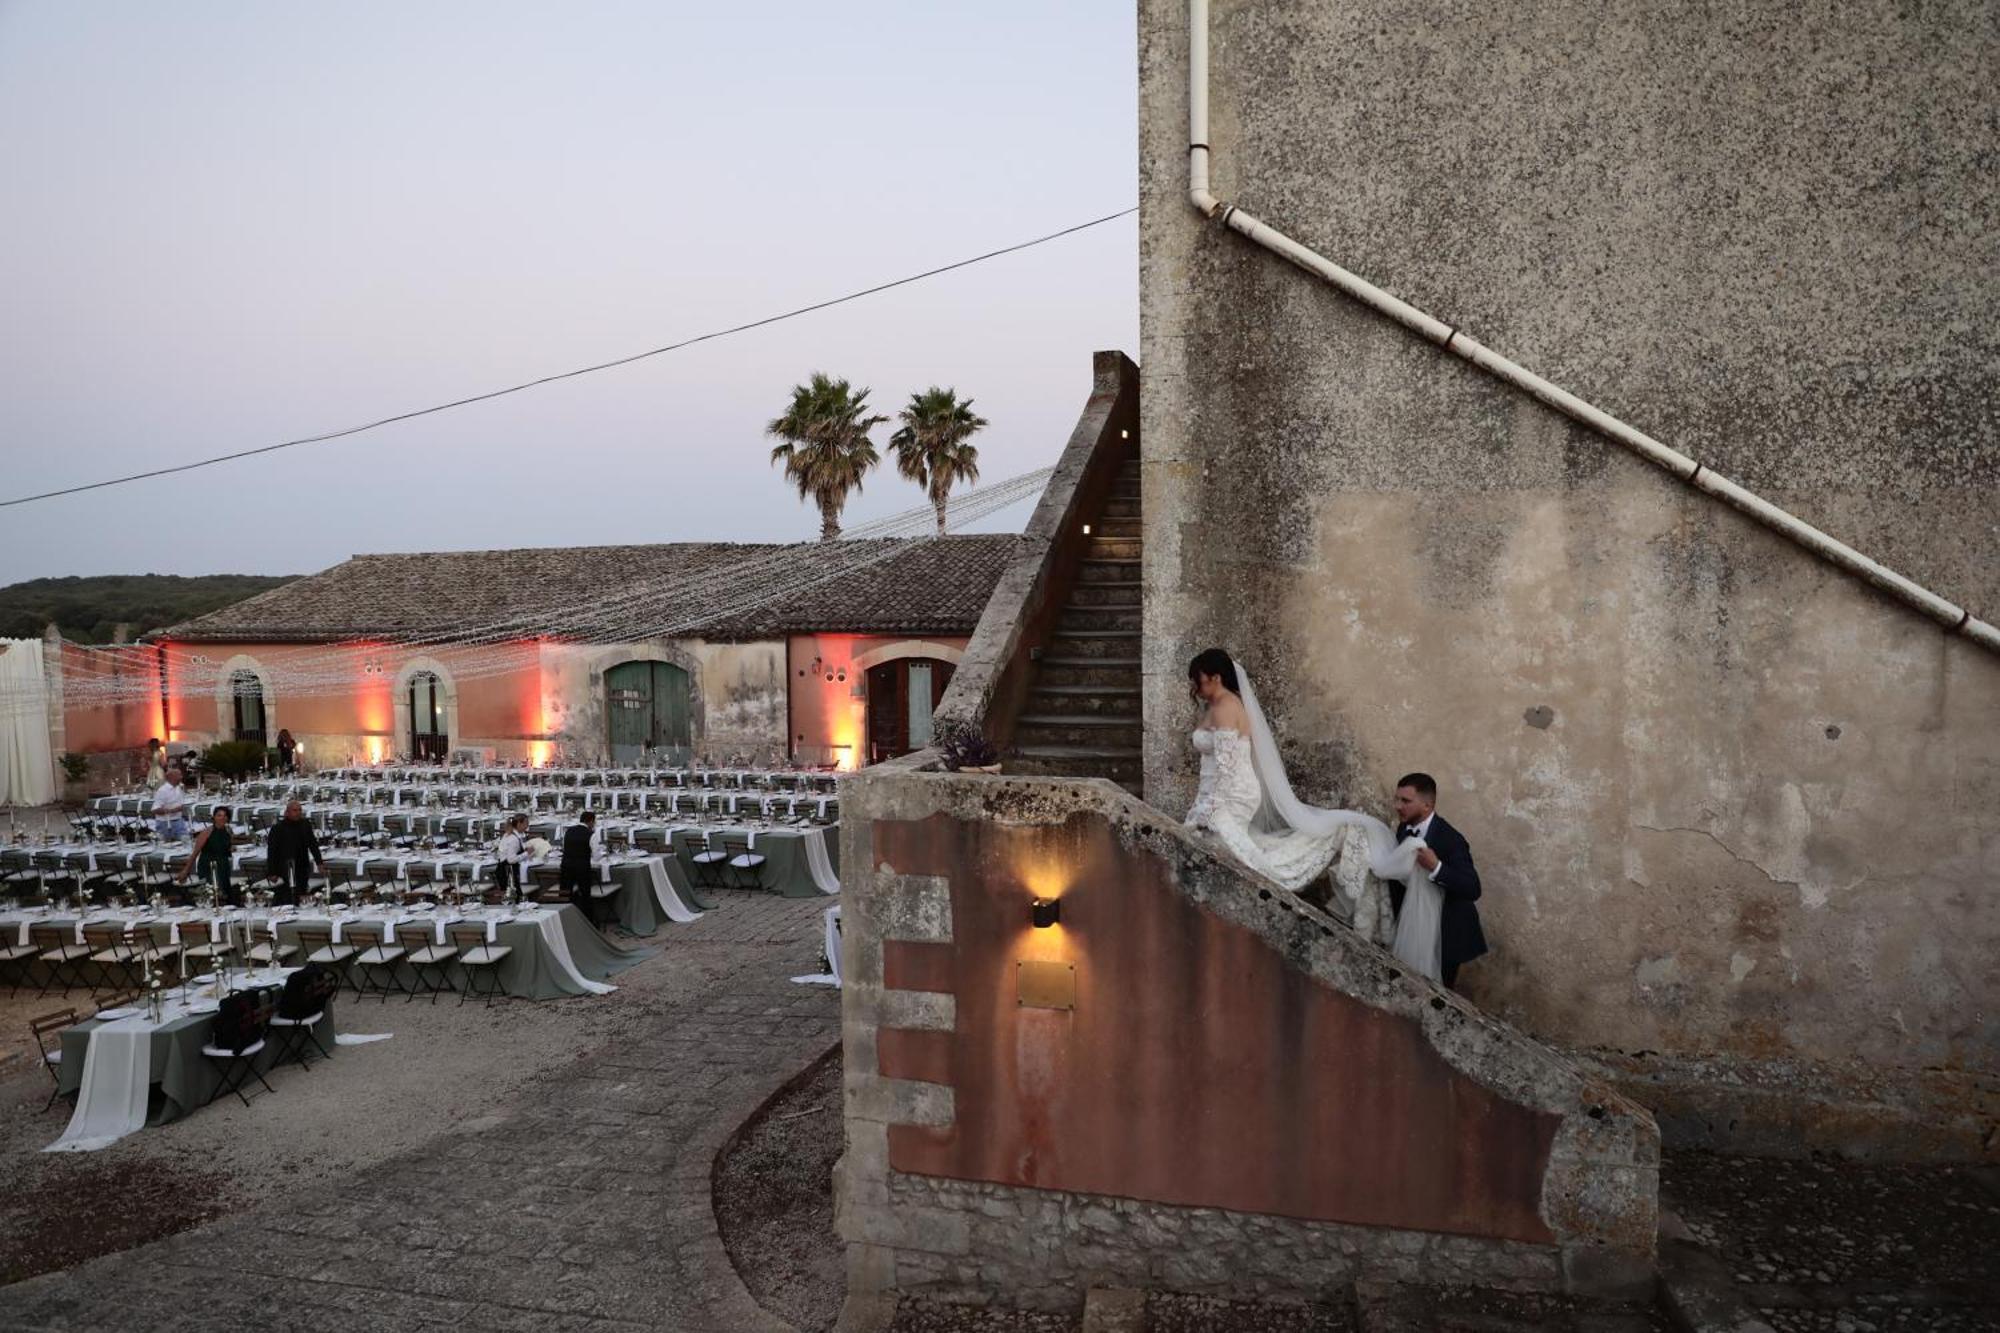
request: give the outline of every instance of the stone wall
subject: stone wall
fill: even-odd
[[[843,786],[843,988],[847,1151],[837,1175],[840,1231],[850,1245],[850,1293],[895,1290],[952,1300],[1068,1310],[1094,1285],[1142,1285],[1237,1296],[1319,1297],[1358,1279],[1465,1281],[1538,1289],[1615,1290],[1648,1285],[1656,1224],[1657,1129],[1645,1111],[1556,1055],[1440,991],[1340,925],[1256,883],[1207,845],[1108,783],[945,775],[902,762],[858,773]],[[1027,909],[1037,895],[1061,903],[1056,926],[1033,928]],[[1030,977],[1053,975],[1068,994],[1040,995]]]
[[[1397,774],[1425,768],[1481,863],[1491,956],[1466,969],[1461,985],[1488,1012],[1569,1047],[1595,1047],[1680,1123],[1722,1126],[1789,1106],[1788,1141],[1828,1147],[1923,1123],[1914,1152],[1995,1154],[2000,922],[1989,891],[2000,840],[2000,661],[1211,223],[1186,203],[1186,4],[1142,0],[1142,312],[1148,795],[1173,810],[1192,793],[1185,661],[1207,645],[1226,646],[1251,670],[1303,797],[1382,811]],[[1763,4],[1738,13],[1561,2],[1534,8],[1217,0],[1210,87],[1216,194],[1953,599],[1988,612],[2000,603],[1998,287],[2000,164],[1991,151],[2000,47],[1991,7]]]

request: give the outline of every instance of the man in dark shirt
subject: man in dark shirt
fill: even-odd
[[[581,814],[579,822],[568,827],[563,834],[559,872],[560,889],[587,919],[598,925],[594,909],[592,863],[595,846],[596,812],[586,810]]]
[[[301,802],[294,800],[287,804],[283,816],[270,830],[267,847],[268,873],[280,883],[274,897],[276,902],[287,905],[296,903],[298,895],[307,889],[311,874],[316,870],[324,874],[324,862],[313,825],[304,818]]]

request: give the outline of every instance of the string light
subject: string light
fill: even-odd
[[[662,572],[584,602],[534,607],[506,617],[414,634],[270,647],[262,640],[257,662],[279,707],[289,698],[350,694],[364,677],[368,688],[385,688],[391,679],[383,659],[443,650],[454,685],[538,668],[546,646],[625,643],[688,636],[788,602],[938,541],[934,510],[927,504],[855,527],[838,541],[760,548],[701,570]],[[159,706],[162,686],[157,648],[143,645],[82,646],[47,668],[52,681],[58,680],[64,711],[131,705]],[[169,701],[218,698],[237,669],[228,643],[212,643],[205,653],[170,655],[166,687]],[[1044,468],[966,492],[952,501],[949,527],[965,526],[1039,494],[1054,468]],[[47,690],[0,685],[0,711],[18,715],[47,707]]]

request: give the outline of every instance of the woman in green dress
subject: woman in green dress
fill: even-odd
[[[180,871],[176,883],[184,882],[192,871],[198,871],[201,882],[216,887],[220,900],[232,906],[237,905],[231,878],[231,853],[233,837],[230,822],[232,811],[228,806],[217,806],[213,812],[211,824],[200,831],[195,838],[191,855]]]

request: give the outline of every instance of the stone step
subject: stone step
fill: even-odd
[[[1141,604],[1142,585],[1136,580],[1125,582],[1080,581],[1072,586],[1069,600],[1064,609],[1079,609],[1087,607],[1111,607],[1138,608]]]
[[[1139,661],[1136,657],[1126,659],[1104,658],[1044,657],[1039,664],[1040,668],[1030,686],[1052,686],[1130,687],[1141,684]]]
[[[1051,638],[1045,656],[1061,659],[1104,659],[1135,660],[1140,656],[1141,636],[1138,630],[1113,627],[1060,630]]]
[[[1143,776],[1143,761],[1139,752],[1082,746],[1038,746],[1021,748],[1004,759],[1004,771],[1015,774],[1078,777],[1102,777],[1124,786],[1139,795]]]
[[[1076,713],[1023,714],[1016,722],[1015,735],[1016,743],[1024,747],[1051,746],[1068,746],[1137,752],[1142,738],[1142,722],[1137,714],[1123,715]]]
[[[1140,502],[1137,497],[1124,497],[1112,496],[1106,503],[1099,516],[1103,519],[1131,519],[1136,520],[1142,518]]]
[[[1141,562],[1137,557],[1123,557],[1101,558],[1091,554],[1079,562],[1078,579],[1079,583],[1104,584],[1128,584],[1138,587]]]
[[[1094,533],[1089,539],[1084,555],[1086,559],[1141,560],[1143,553],[1143,541],[1138,535],[1103,535]]]
[[[1137,605],[1129,608],[1105,607],[1066,607],[1059,613],[1055,634],[1062,635],[1078,631],[1115,631],[1138,635],[1143,627],[1143,609]]]
[[[1140,530],[1145,523],[1137,518],[1105,518],[1099,517],[1088,524],[1090,540],[1113,540],[1117,542],[1136,542],[1145,534]]]
[[[1031,689],[1028,706],[1033,715],[1092,715],[1129,718],[1136,721],[1140,718],[1142,692],[1139,686],[1054,686],[1038,685]]]

